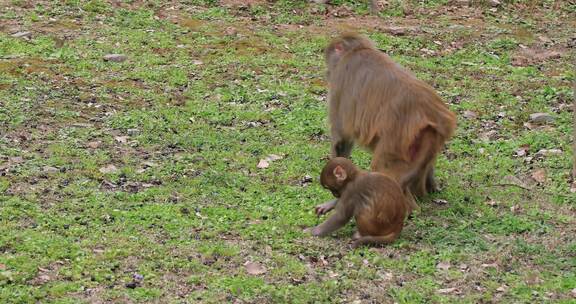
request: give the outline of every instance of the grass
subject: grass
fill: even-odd
[[[459,7],[447,1],[390,1],[377,17],[368,16],[368,1],[334,1],[330,6],[298,1],[250,1],[248,6],[239,1],[126,2],[90,1],[13,1],[0,5],[0,303],[155,302],[172,303],[383,303],[574,302],[576,284],[575,195],[569,191],[572,82],[575,77],[571,25],[576,9],[569,1],[509,1],[495,9],[481,1]],[[321,221],[312,214],[313,206],[331,198],[316,182],[329,151],[323,47],[340,31],[353,29],[366,34],[395,59],[436,88],[459,118],[458,132],[439,159],[436,171],[443,190],[421,201],[422,211],[409,220],[399,240],[390,246],[350,250],[351,223],[332,237],[316,239],[301,231]],[[533,128],[525,123],[534,112],[550,113],[555,119],[549,126]],[[273,153],[282,157],[265,169],[256,168],[258,161]],[[359,165],[368,167],[370,154],[357,149],[352,156]],[[264,266],[263,274],[251,275],[245,270],[247,261]],[[103,61],[104,54],[126,54],[126,62]],[[389,35],[388,26],[405,27],[406,35]],[[530,190],[509,184],[510,175],[529,185]],[[540,149],[560,149],[563,153],[535,156]],[[541,168],[546,173],[543,182],[530,177]],[[527,157],[515,156],[521,147],[528,147]],[[27,31],[31,34],[14,38],[13,33]],[[464,111],[473,111],[477,116],[465,118]],[[519,56],[529,61],[516,65]]]

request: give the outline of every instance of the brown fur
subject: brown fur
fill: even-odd
[[[313,228],[310,233],[317,236],[324,236],[342,227],[354,216],[357,227],[356,239],[353,246],[357,247],[364,244],[374,243],[379,244],[392,242],[397,238],[403,227],[404,220],[411,210],[410,200],[406,197],[398,182],[390,176],[379,172],[368,172],[358,169],[349,159],[338,157],[330,160],[321,172],[321,183],[323,187],[331,191],[338,200],[334,213],[323,223]]]
[[[331,125],[332,146],[331,157],[349,157],[354,143],[366,148],[374,153],[370,170],[381,172],[385,170],[397,178],[406,172],[416,168],[418,172],[408,184],[408,188],[417,196],[422,196],[436,189],[433,173],[435,160],[445,143],[453,134],[456,127],[456,118],[432,87],[418,79],[411,73],[396,63],[388,56],[375,48],[374,44],[365,37],[355,34],[345,34],[330,43],[325,52],[328,70],[329,94],[329,117]]]

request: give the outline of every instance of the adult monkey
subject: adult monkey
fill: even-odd
[[[332,140],[331,157],[350,157],[354,142],[374,153],[370,170],[380,172],[385,170],[397,178],[416,168],[417,174],[406,184],[411,193],[419,197],[436,190],[437,186],[434,178],[434,164],[437,156],[446,142],[453,134],[456,127],[456,118],[432,87],[417,78],[382,52],[378,50],[370,40],[358,34],[350,33],[342,35],[331,42],[325,50],[329,91],[328,98]],[[316,207],[316,213],[323,214],[336,205],[334,200]]]

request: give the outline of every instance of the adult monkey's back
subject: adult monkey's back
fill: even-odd
[[[417,78],[382,52],[376,49],[372,42],[366,38],[357,34],[344,34],[330,43],[325,52],[328,71],[329,95],[329,118],[331,126],[332,147],[331,151],[332,157],[349,157],[354,143],[373,151],[371,170],[392,172],[397,178],[418,166],[418,172],[408,184],[412,193],[417,196],[422,196],[437,189],[433,174],[436,157],[446,142],[453,134],[456,127],[456,118],[432,87]]]

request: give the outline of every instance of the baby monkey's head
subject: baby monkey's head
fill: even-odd
[[[340,197],[349,183],[354,180],[359,172],[359,169],[348,159],[341,157],[337,157],[331,159],[325,166],[321,172],[320,181],[322,187],[331,191],[336,198]]]

